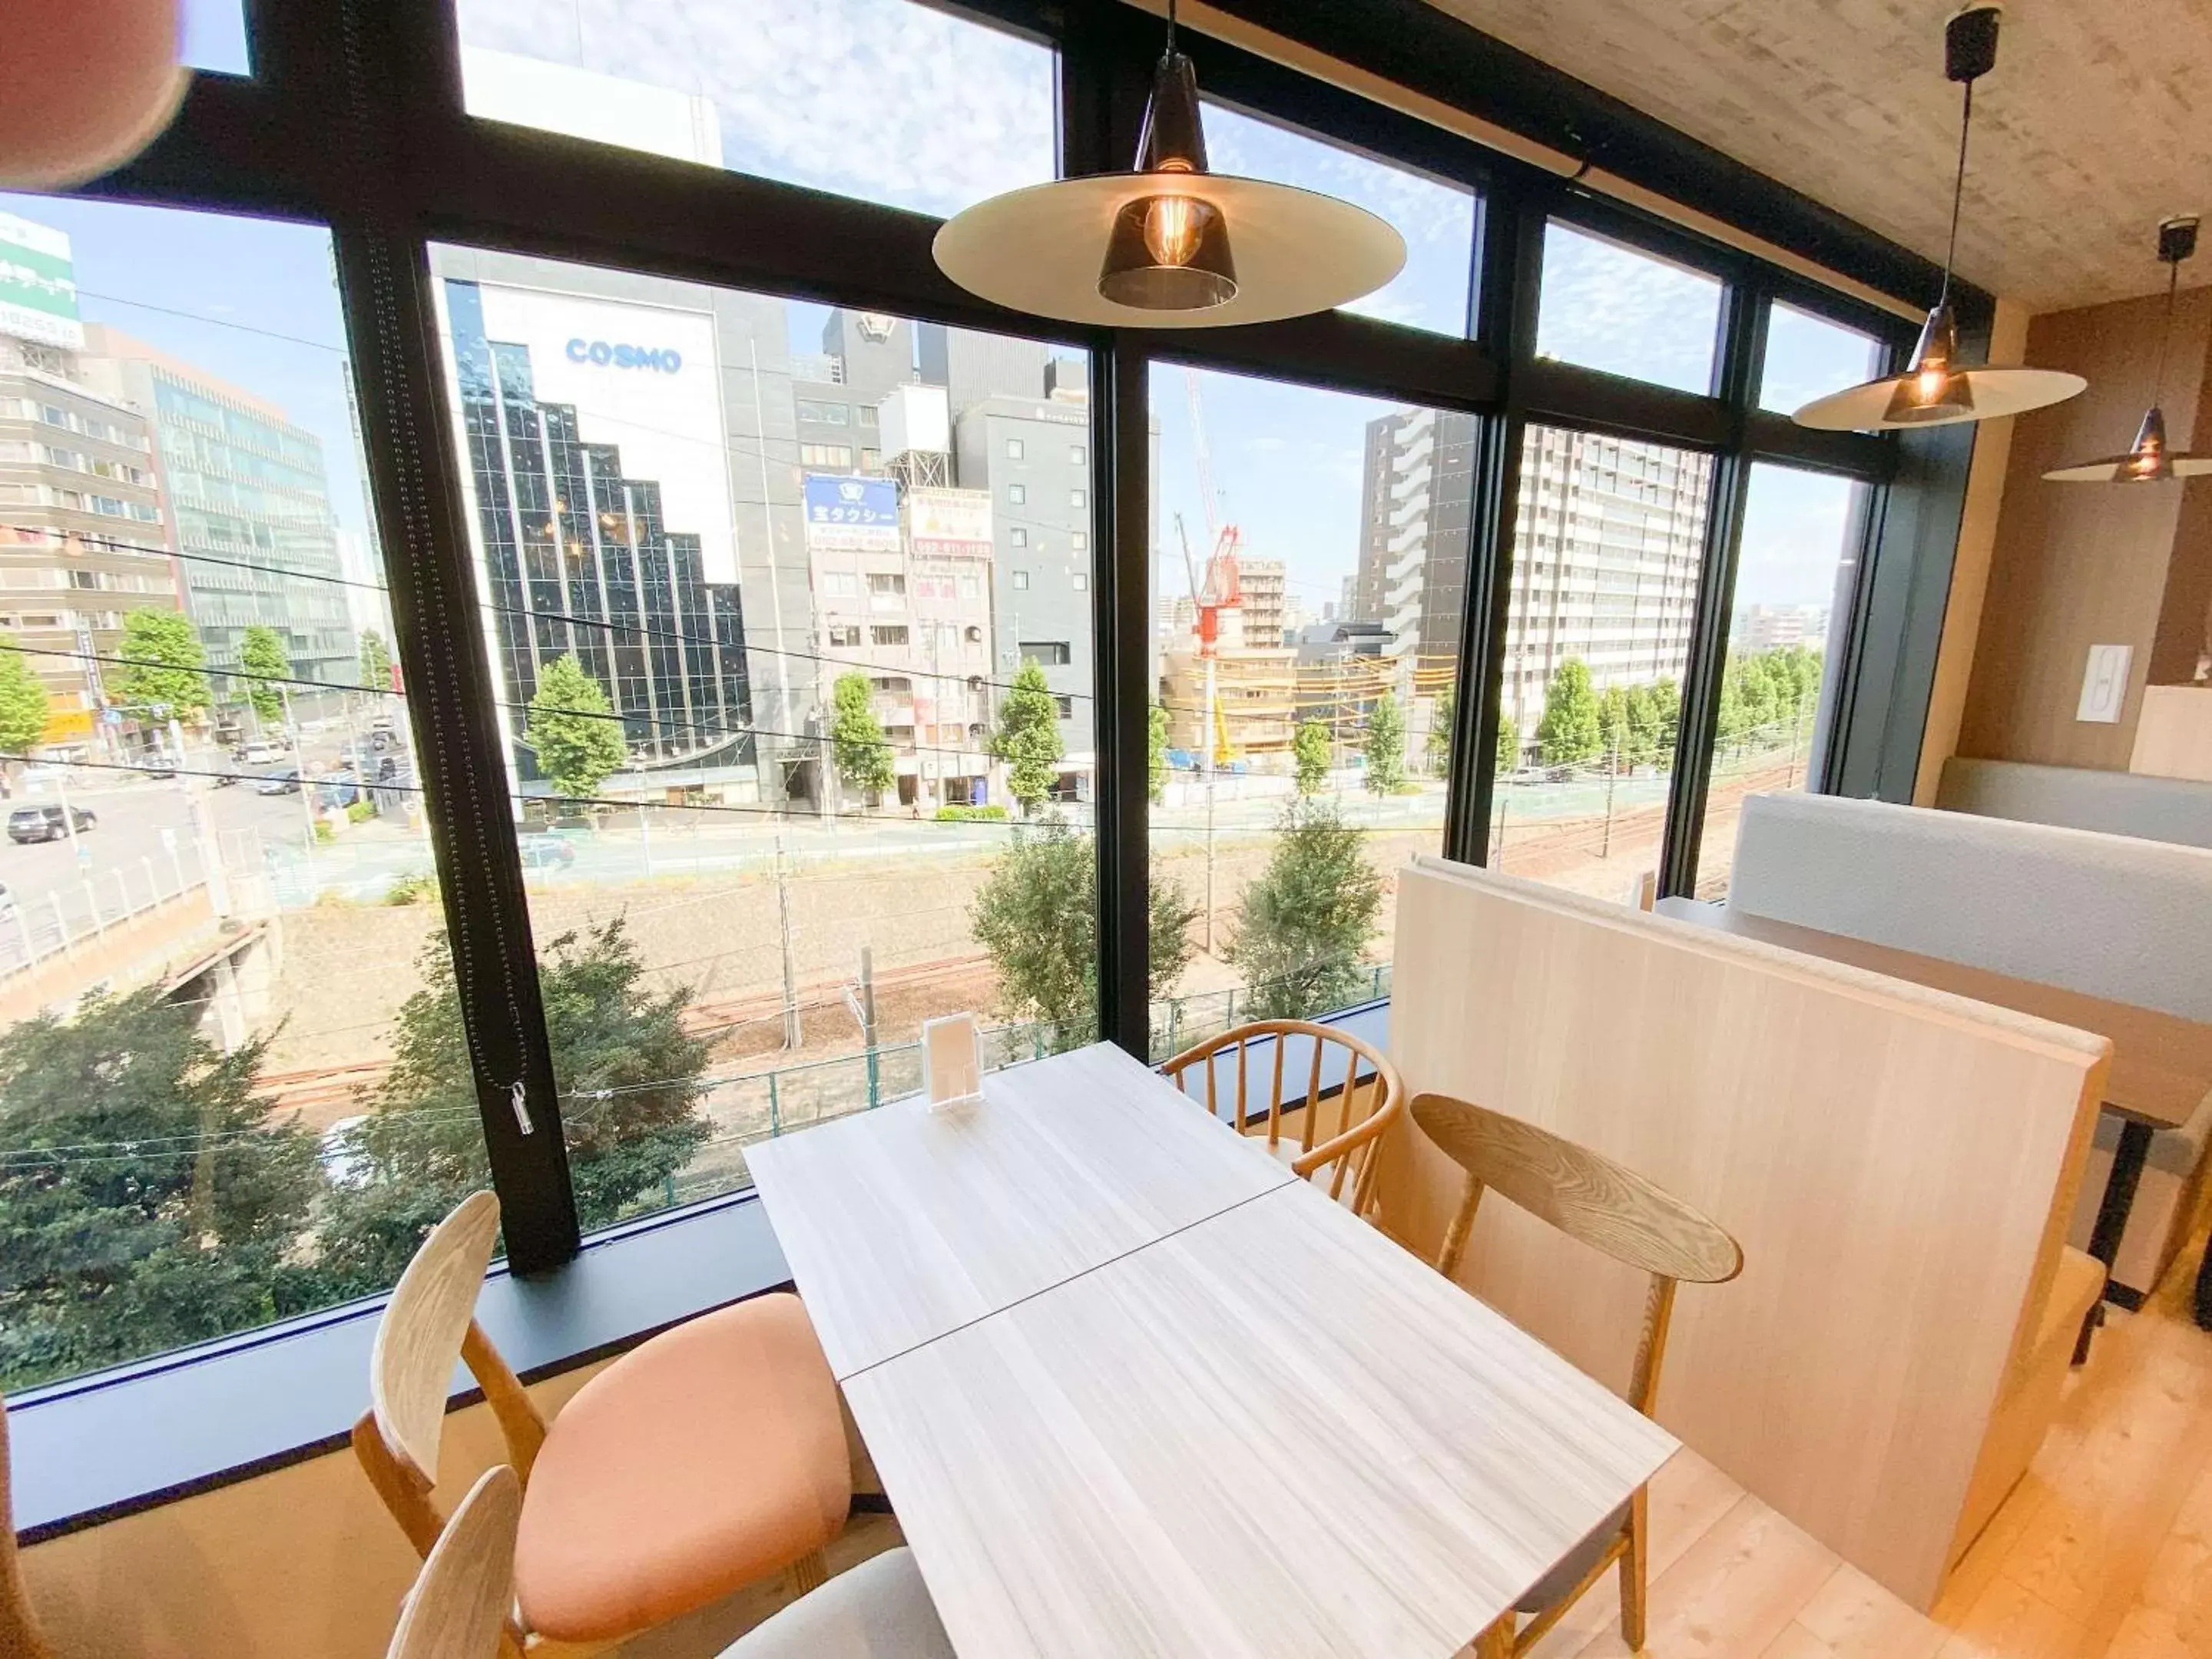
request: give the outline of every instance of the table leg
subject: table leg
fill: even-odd
[[[2089,1241],[2088,1253],[2106,1267],[2108,1274],[2106,1297],[2130,1305],[2131,1300],[2124,1288],[2114,1285],[2110,1279],[2151,1143],[2151,1125],[2131,1116],[2122,1119],[2120,1133],[2107,1183]],[[2103,1316],[2101,1302],[2084,1320],[2073,1358],[2075,1365],[2086,1361],[2092,1333]]]
[[[2194,1310],[2196,1322],[2201,1329],[2212,1330],[2212,1242],[2208,1242],[2205,1255],[2201,1264],[2195,1287]]]

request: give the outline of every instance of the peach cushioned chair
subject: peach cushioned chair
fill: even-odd
[[[1651,1276],[1626,1399],[1640,1413],[1653,1415],[1677,1283],[1725,1283],[1742,1270],[1741,1248],[1722,1227],[1625,1166],[1540,1127],[1443,1095],[1422,1094],[1410,1104],[1414,1123],[1466,1172],[1465,1194],[1444,1238],[1437,1266],[1448,1278],[1455,1275],[1486,1188],[1492,1190],[1583,1243]],[[1609,1567],[1620,1564],[1622,1635],[1630,1650],[1641,1652],[1645,1637],[1648,1493],[1641,1488],[1519,1600],[1518,1606],[1477,1639],[1477,1659],[1508,1659],[1528,1652]]]
[[[1352,1183],[1351,1208],[1364,1216],[1374,1205],[1376,1146],[1405,1107],[1404,1088],[1395,1066],[1375,1047],[1340,1029],[1300,1020],[1271,1019],[1243,1024],[1189,1048],[1161,1065],[1159,1071],[1187,1095],[1191,1091],[1186,1073],[1203,1064],[1206,1109],[1217,1115],[1218,1067],[1212,1062],[1224,1051],[1234,1050],[1234,1127],[1247,1134],[1264,1109],[1268,1151],[1305,1179],[1325,1169],[1331,1173],[1327,1190],[1333,1200],[1343,1200],[1347,1177]],[[1249,1102],[1248,1044],[1272,1038],[1271,1082],[1263,1109]],[[1285,1059],[1301,1037],[1310,1043],[1309,1063],[1291,1072],[1295,1085],[1298,1069],[1306,1072],[1304,1091],[1285,1101]],[[1325,1058],[1331,1048],[1341,1050],[1343,1077],[1340,1092],[1325,1095]],[[1286,1147],[1282,1142],[1282,1118],[1291,1111],[1302,1112],[1297,1145]],[[1328,1119],[1333,1132],[1316,1146],[1319,1123]]]
[[[483,1474],[447,1522],[404,1602],[386,1659],[492,1659],[506,1638],[522,1501],[520,1486],[512,1468],[501,1464]],[[956,1659],[909,1551],[898,1547],[866,1560],[787,1607],[725,1650],[721,1659]]]
[[[463,1201],[426,1239],[393,1291],[378,1330],[372,1362],[371,1408],[354,1426],[352,1443],[369,1479],[419,1552],[428,1557],[443,1527],[431,1500],[452,1369],[465,1360],[497,1419],[522,1490],[514,1577],[524,1640],[590,1651],[708,1604],[745,1583],[787,1567],[802,1591],[823,1582],[823,1547],[842,1529],[851,1503],[850,1467],[836,1382],[800,1302],[789,1293],[765,1296],[682,1323],[619,1358],[580,1389],[549,1426],[471,1316],[500,1221],[496,1198],[481,1192]]]

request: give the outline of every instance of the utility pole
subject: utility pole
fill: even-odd
[[[1608,769],[1606,812],[1601,854],[1601,860],[1609,857],[1610,836],[1613,814],[1614,787],[1620,768],[1619,737],[1616,732]]]
[[[866,1056],[868,1103],[872,1109],[879,1103],[878,1040],[872,969],[872,945],[865,945],[861,947],[859,988],[861,1033]]]
[[[794,1052],[802,1047],[803,1037],[796,994],[795,968],[783,837],[775,838],[775,872],[781,941],[784,1009],[783,1020],[784,1047]]]

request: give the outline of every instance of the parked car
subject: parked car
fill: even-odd
[[[249,765],[265,765],[283,760],[287,751],[285,744],[279,741],[258,740],[246,744],[238,753],[238,759]]]
[[[16,901],[12,890],[3,884],[0,884],[0,925],[13,923],[17,920],[18,912]]]
[[[9,814],[7,828],[9,839],[21,845],[64,839],[70,834],[70,825],[64,819],[63,808],[58,804],[19,807]],[[96,816],[82,808],[71,808],[69,812],[77,833],[82,834],[97,827]]]
[[[176,762],[162,751],[150,751],[141,762],[141,768],[149,777],[158,780],[170,780],[176,778],[178,769]]]
[[[520,836],[519,843],[523,867],[526,870],[565,869],[574,865],[576,857],[574,847],[565,838],[550,834],[533,834]]]
[[[256,783],[255,791],[258,795],[272,796],[299,793],[301,789],[301,774],[296,768],[287,771],[268,775]]]

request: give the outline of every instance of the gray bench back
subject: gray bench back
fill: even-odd
[[[2212,783],[2129,773],[1954,757],[1945,763],[1936,804],[1941,810],[2121,835],[2212,848]]]
[[[2212,1019],[2212,850],[2118,836],[1835,797],[1796,794],[1755,795],[1745,800],[1731,871],[1729,903],[1759,915],[2203,1020]]]

